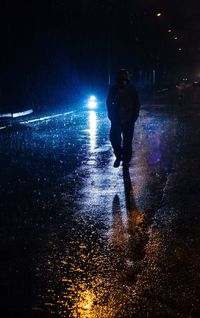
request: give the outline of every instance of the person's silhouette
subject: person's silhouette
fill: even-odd
[[[133,85],[131,85],[128,71],[122,68],[117,74],[116,80],[116,84],[110,87],[107,98],[106,102],[107,106],[108,116],[111,122],[110,139],[116,159],[114,163],[114,167],[119,167],[121,160],[123,160],[123,165],[128,166],[132,156],[132,142],[135,122],[139,116],[139,112],[140,104],[137,91]]]

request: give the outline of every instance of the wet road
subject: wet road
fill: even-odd
[[[1,243],[1,293],[0,297],[1,309],[5,317],[55,318],[59,317],[102,318],[161,317],[200,317],[200,167],[200,108],[160,107],[149,106],[142,109],[139,120],[136,125],[133,144],[134,152],[132,161],[128,171],[120,167],[116,169],[112,167],[114,159],[108,138],[109,122],[104,111],[76,111],[54,118],[26,123],[25,126],[0,130],[1,180],[0,191],[1,229],[0,233]]]

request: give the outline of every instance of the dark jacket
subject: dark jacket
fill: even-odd
[[[106,103],[107,104],[108,116],[112,123],[118,123],[122,124],[134,122],[136,121],[139,115],[140,104],[137,91],[134,86],[130,85],[132,84],[128,84],[125,86],[121,86],[117,84],[110,87],[107,98]]]

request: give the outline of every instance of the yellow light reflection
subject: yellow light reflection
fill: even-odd
[[[88,289],[78,293],[78,302],[75,303],[72,310],[72,317],[75,318],[113,318],[116,316],[117,300],[118,299],[115,299],[109,298],[109,305],[101,304],[99,303],[103,294],[105,293],[105,290],[104,290],[100,288],[98,292],[98,293],[92,289],[88,290]],[[94,281],[93,284],[95,283]]]
[[[83,291],[80,296],[80,300],[78,304],[77,303],[75,311],[78,315],[78,317],[85,318],[90,318],[95,317],[92,311],[92,309],[95,297],[94,293],[88,290],[84,291]]]
[[[95,149],[96,145],[96,137],[97,121],[97,116],[95,111],[90,111],[89,114],[89,127],[90,143],[90,149],[93,150]]]

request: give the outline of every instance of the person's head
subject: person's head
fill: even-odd
[[[124,86],[127,85],[130,81],[130,77],[128,71],[125,69],[120,69],[117,73],[116,80],[117,84]]]

